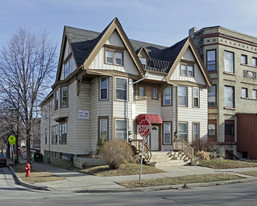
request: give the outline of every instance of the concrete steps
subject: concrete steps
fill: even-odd
[[[150,161],[150,164],[152,164],[157,167],[160,166],[179,166],[187,164],[190,160],[183,152],[165,151],[158,151],[156,152],[152,152],[152,157]]]

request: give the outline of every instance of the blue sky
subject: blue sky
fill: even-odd
[[[1,28],[0,37],[0,47],[6,44],[12,35],[21,27],[29,29],[32,33],[39,34],[41,31],[46,30],[51,41],[56,42],[60,47],[62,35],[64,25],[76,27],[100,32],[111,22],[114,17],[118,17],[125,31],[129,38],[167,46],[169,46],[184,38],[188,35],[188,30],[194,26],[200,29],[204,27],[220,25],[221,26],[257,37],[257,0],[158,0],[1,0],[0,24]]]

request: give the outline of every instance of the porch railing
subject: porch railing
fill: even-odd
[[[193,162],[194,158],[194,150],[188,143],[183,140],[173,140],[173,150],[178,151],[183,151]]]
[[[144,152],[143,156],[146,163],[149,163],[152,156],[151,149],[147,143],[148,142],[144,143]],[[131,145],[133,145],[136,149],[136,153],[140,155],[141,155],[142,151],[142,142],[143,144],[142,140],[134,139],[130,141]]]

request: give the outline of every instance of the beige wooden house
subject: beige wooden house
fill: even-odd
[[[56,79],[51,92],[41,104],[42,111],[41,132],[41,151],[44,157],[56,162],[71,160],[74,155],[86,155],[95,153],[98,138],[103,136],[106,141],[116,139],[130,140],[140,138],[137,134],[137,127],[141,119],[148,118],[152,124],[151,133],[147,141],[153,151],[172,150],[173,139],[176,137],[190,143],[197,139],[207,137],[208,110],[207,93],[207,87],[211,85],[208,75],[190,37],[186,38],[170,47],[166,47],[129,39],[116,17],[101,33],[65,26],[64,29]]]

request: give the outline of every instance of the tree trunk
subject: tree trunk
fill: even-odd
[[[31,164],[31,157],[30,142],[30,137],[27,133],[26,143],[27,153],[27,163]]]
[[[18,144],[19,140],[18,142],[19,137],[17,133],[16,138],[16,161],[17,165],[19,162],[19,146]]]

